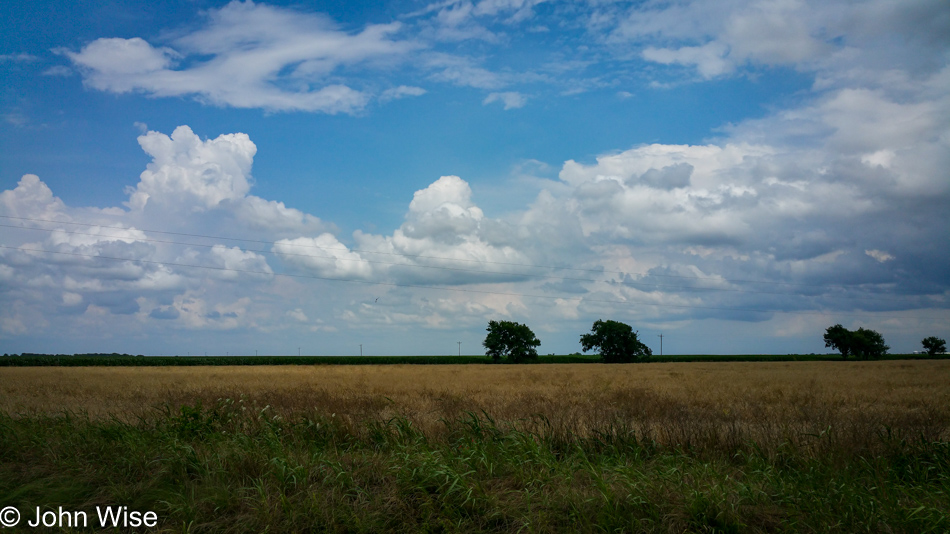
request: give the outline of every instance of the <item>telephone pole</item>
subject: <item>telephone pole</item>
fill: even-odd
[[[660,351],[660,355],[662,358],[663,352],[663,335],[661,332],[661,334],[657,336],[660,338],[661,344]]]

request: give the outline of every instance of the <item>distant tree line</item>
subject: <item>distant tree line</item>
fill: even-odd
[[[627,324],[611,320],[596,320],[590,332],[579,337],[584,353],[596,349],[602,361],[606,363],[623,363],[647,361],[652,355],[652,350],[640,341],[637,331]],[[541,342],[527,325],[511,321],[493,321],[488,322],[488,334],[483,343],[487,356],[498,362],[503,360],[510,363],[523,363],[538,360],[537,348]],[[837,324],[827,328],[823,338],[826,346],[839,351],[843,359],[853,356],[861,359],[876,358],[886,355],[889,348],[881,334],[873,330],[862,328],[852,331]],[[145,356],[119,353],[49,354],[25,352],[21,354],[4,354],[3,357],[44,358],[133,358]],[[929,356],[946,353],[946,340],[931,335],[920,342]]]
[[[627,324],[611,320],[596,320],[590,332],[579,336],[583,351],[597,350],[601,360],[606,363],[622,363],[647,361],[652,355],[652,350],[640,341],[637,331]],[[488,333],[483,343],[487,355],[496,362],[523,363],[538,359],[537,348],[541,342],[527,325],[511,321],[498,321],[490,320],[486,329]],[[885,356],[890,348],[880,333],[863,327],[850,331],[839,323],[827,328],[824,335],[825,346],[839,351],[843,359],[853,356],[865,360]],[[932,336],[922,340],[922,344],[929,356],[946,352],[946,341],[940,338]]]
[[[882,335],[874,330],[859,328],[854,331],[848,330],[839,323],[827,328],[823,337],[826,347],[835,348],[845,360],[852,355],[860,359],[877,358],[886,354],[890,347],[886,344]],[[921,341],[924,351],[930,356],[946,352],[946,340],[935,336],[930,336]]]
[[[144,357],[144,355],[136,355],[121,353],[110,353],[56,354],[34,353],[25,352],[20,354],[4,354],[5,357],[43,358],[125,358]]]

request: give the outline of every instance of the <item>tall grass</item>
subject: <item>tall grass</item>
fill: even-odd
[[[845,440],[833,430],[789,441],[776,440],[770,444],[732,439],[728,433],[712,436],[706,426],[680,426],[676,440],[663,443],[620,422],[589,428],[579,435],[540,416],[522,421],[497,421],[485,414],[468,412],[427,433],[403,417],[358,420],[314,412],[286,416],[241,400],[224,399],[211,406],[167,406],[135,421],[94,420],[80,414],[0,416],[0,503],[27,511],[35,508],[89,510],[97,505],[118,504],[159,513],[161,532],[853,532],[945,532],[950,530],[950,445],[887,428]]]
[[[0,507],[91,510],[97,505],[121,505],[158,512],[163,532],[950,532],[950,363],[922,362],[824,362],[537,366],[410,366],[207,368],[0,368]]]
[[[407,417],[426,432],[469,411],[485,412],[500,420],[521,420],[541,413],[555,423],[582,432],[585,425],[602,426],[620,419],[660,435],[675,419],[723,428],[741,427],[743,432],[774,433],[772,427],[780,424],[801,432],[818,432],[829,426],[876,423],[892,426],[941,424],[950,417],[950,361],[890,361],[886,362],[771,362],[609,365],[479,366],[434,365],[197,367],[118,368],[96,367],[81,368],[49,367],[0,368],[0,411],[56,413],[65,409],[88,412],[92,417],[133,417],[149,407],[169,403],[175,405],[213,404],[218,398],[244,398],[286,413],[316,410],[357,418],[383,419],[399,414]]]

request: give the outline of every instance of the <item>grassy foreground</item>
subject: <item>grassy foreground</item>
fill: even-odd
[[[158,514],[160,532],[950,532],[950,361],[847,361],[607,365],[445,366],[23,367],[0,368],[0,508],[15,506],[28,521],[36,510],[83,510],[93,519],[96,506],[120,506]]]
[[[856,455],[851,441],[839,442],[833,430],[765,449],[752,442],[709,441],[692,435],[676,446],[662,445],[621,425],[599,428],[584,438],[557,430],[540,417],[530,421],[500,423],[482,414],[468,413],[431,435],[416,429],[407,418],[352,422],[332,415],[304,414],[289,418],[227,398],[208,408],[189,406],[163,410],[133,422],[93,420],[80,415],[0,417],[0,504],[17,506],[26,517],[37,505],[44,509],[91,510],[97,505],[122,505],[159,514],[158,532],[918,532],[950,532],[950,445],[884,431],[866,437],[865,451]]]

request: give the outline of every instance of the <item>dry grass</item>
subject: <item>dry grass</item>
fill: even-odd
[[[283,416],[314,412],[358,423],[401,415],[428,433],[438,433],[443,420],[457,420],[467,412],[484,413],[500,421],[517,422],[529,430],[584,435],[609,429],[635,432],[658,443],[730,449],[749,440],[767,448],[780,442],[807,443],[811,437],[833,432],[839,446],[853,441],[846,449],[863,449],[883,431],[916,440],[947,440],[950,417],[950,361],[883,361],[857,362],[662,363],[629,365],[570,364],[558,365],[329,366],[0,368],[0,410],[10,413],[86,412],[93,417],[139,417],[162,405],[212,405],[220,399],[242,399],[251,410],[268,405]]]
[[[0,498],[4,505],[88,510],[99,503],[118,503],[159,512],[161,532],[849,532],[897,533],[950,531],[948,488],[950,468],[950,361],[889,361],[881,362],[838,362],[530,365],[378,366],[0,368]],[[59,416],[64,412],[86,412],[90,417]]]

